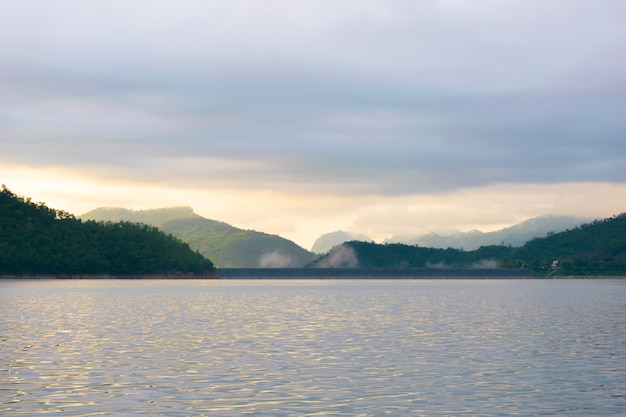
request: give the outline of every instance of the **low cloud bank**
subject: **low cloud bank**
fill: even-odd
[[[355,252],[353,248],[345,245],[338,245],[329,252],[328,256],[319,262],[316,266],[324,268],[353,268],[358,266],[358,261]]]
[[[498,268],[497,260],[492,259],[483,259],[473,263],[468,267],[474,269],[494,269]],[[434,269],[448,269],[453,267],[443,262],[434,263],[427,262],[426,267]]]
[[[428,262],[427,261],[426,266],[427,268],[440,269],[445,269],[452,268],[443,262],[440,262],[435,264]]]
[[[282,268],[289,267],[293,266],[294,262],[292,257],[279,251],[274,251],[263,254],[259,259],[259,267],[264,268]]]
[[[498,265],[496,261],[492,259],[482,259],[481,261],[475,262],[471,265],[472,268],[479,269],[494,269],[498,268]]]

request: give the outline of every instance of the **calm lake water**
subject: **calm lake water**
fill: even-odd
[[[0,281],[0,415],[93,416],[247,416],[378,416],[382,415],[449,416],[513,416],[626,415],[626,280],[337,280],[135,281],[99,280],[95,281]]]

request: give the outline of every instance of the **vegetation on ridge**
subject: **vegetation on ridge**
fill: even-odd
[[[391,243],[379,244],[371,242],[351,241],[338,246],[312,264],[313,267],[347,267],[380,268],[465,268],[473,267],[482,268],[491,268],[498,267],[495,259],[499,259],[509,251],[509,247],[501,246],[492,246],[482,247],[475,251],[465,251],[451,248],[445,249],[420,247],[397,243]]]
[[[537,238],[528,242],[522,247],[511,250],[508,256],[502,259],[503,266],[510,267],[517,267],[523,264],[536,270],[550,268],[554,260],[558,260],[558,266],[561,274],[572,275],[604,274],[608,275],[626,274],[626,212],[613,217],[588,223],[560,233],[552,233],[543,238]]]
[[[121,208],[100,208],[84,214],[80,218],[96,220],[121,220],[145,223],[155,226],[164,232],[169,233],[189,244],[191,248],[209,258],[220,268],[298,267],[303,267],[315,258],[314,254],[302,248],[291,241],[282,237],[256,231],[239,229],[223,222],[205,218],[196,214],[188,207],[177,207],[134,211]]]
[[[33,203],[30,199],[16,196],[3,185],[0,194],[0,274],[5,275],[55,274],[64,275],[100,274],[121,275],[176,274],[205,274],[215,272],[213,263],[198,253],[191,250],[188,245],[170,235],[166,235],[155,227],[124,222],[117,223],[88,221],[84,222],[67,212],[50,208],[41,203]]]
[[[493,268],[497,267],[512,268],[531,268],[539,273],[543,271],[555,273],[559,275],[626,275],[626,213],[603,220],[599,220],[559,233],[552,233],[542,238],[536,238],[517,248],[503,245],[484,246],[472,251],[465,251],[451,248],[443,249],[413,246],[402,244],[380,244],[352,241],[338,246],[312,264],[314,266],[383,268],[398,267],[454,267]]]
[[[283,238],[258,232],[241,230],[227,224],[197,216],[189,207],[134,212],[123,209],[97,209],[112,218],[124,219],[130,215],[135,220],[163,221],[160,229],[179,236],[166,235],[154,225],[132,223],[126,220],[117,223],[77,219],[73,215],[15,195],[3,185],[0,194],[0,275],[30,275],[45,274],[72,275],[91,274],[134,275],[191,273],[202,274],[215,272],[213,263],[191,248],[206,244],[215,256],[223,260],[222,267],[299,267],[311,262],[314,255]],[[559,275],[626,275],[626,213],[603,220],[599,220],[541,238],[536,238],[519,247],[500,245],[483,246],[473,251],[412,246],[404,244],[379,244],[355,241],[340,244],[308,266],[317,267],[349,267],[382,268],[414,267],[529,268]]]

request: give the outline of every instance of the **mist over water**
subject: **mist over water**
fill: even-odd
[[[549,281],[531,280],[366,280],[113,281],[0,281],[0,415],[111,416],[353,415],[496,416],[512,415],[617,415],[626,413],[626,320],[624,316],[626,281],[611,280]]]

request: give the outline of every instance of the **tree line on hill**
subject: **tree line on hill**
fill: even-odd
[[[314,267],[329,267],[398,268],[415,267],[419,268],[434,267],[465,268],[469,267],[480,268],[531,268],[540,273],[558,268],[558,275],[626,275],[626,213],[603,220],[598,220],[558,233],[551,233],[545,237],[532,239],[521,247],[498,245],[483,246],[475,250],[467,251],[452,248],[442,249],[416,246],[396,243],[392,244],[378,244],[370,242],[352,241],[338,246],[311,264]]]
[[[560,233],[550,233],[547,237],[533,239],[522,246],[511,250],[509,254],[501,259],[503,267],[518,267],[524,264],[537,270],[550,268],[555,260],[558,261],[558,267],[564,275],[613,274],[619,274],[626,275],[626,213],[611,217],[591,222]]]
[[[205,275],[214,273],[215,269],[212,262],[190,249],[188,245],[170,235],[165,234],[152,226],[127,222],[108,222],[82,221],[70,213],[50,208],[42,203],[33,203],[31,199],[14,195],[4,184],[0,192],[0,275],[30,275],[49,274],[70,275],[97,274],[120,275],[187,274]]]
[[[302,248],[291,241],[282,237],[252,230],[243,230],[220,221],[208,219],[194,213],[190,207],[165,208],[144,210],[130,210],[122,208],[99,208],[79,216],[84,220],[109,221],[127,221],[143,223],[157,227],[164,232],[172,235],[189,244],[192,249],[197,251],[214,262],[220,268],[282,268],[287,267],[294,268],[303,267],[315,259],[316,255]]]
[[[252,231],[246,231],[196,215],[190,208],[162,209],[143,212],[130,212],[120,209],[105,209],[108,213],[97,213],[120,221],[99,221],[79,219],[67,212],[49,208],[42,203],[33,203],[30,199],[16,196],[3,185],[0,191],[0,275],[37,275],[41,274],[76,275],[106,274],[113,275],[186,274],[214,274],[214,263],[203,256],[208,252],[220,258],[226,267],[238,262],[245,267],[298,267],[307,264],[311,267],[414,268],[443,268],[448,267],[469,268],[530,268],[536,271],[552,272],[555,259],[561,275],[626,275],[626,214],[591,222],[569,230],[534,239],[517,248],[502,244],[485,246],[469,251],[451,248],[443,249],[396,243],[379,244],[360,241],[346,242],[313,261],[314,255],[283,238]],[[153,221],[160,226],[132,222],[141,220]]]
[[[326,256],[316,255],[279,236],[248,230],[242,230],[222,222],[205,218],[194,213],[189,206],[135,211],[121,208],[100,208],[81,215],[82,220],[139,222],[149,224],[180,239],[211,260],[220,268],[295,268],[308,266],[333,266],[348,267],[356,265],[364,267],[393,267],[397,266],[420,267],[506,267],[513,268],[524,267],[542,270],[549,267],[554,260],[560,260],[562,272],[573,273],[620,268],[618,252],[606,254],[600,263],[598,258],[588,259],[582,252],[574,255],[567,250],[574,249],[571,244],[565,251],[558,250],[552,251],[545,248],[533,249],[535,244],[530,244],[522,250],[503,237],[524,235],[529,238],[535,233],[551,236],[560,236],[560,233],[548,233],[548,225],[556,226],[558,230],[566,230],[563,224],[570,224],[571,230],[579,229],[584,220],[564,217],[536,218],[497,232],[498,237],[503,239],[502,244],[485,244],[471,249],[452,247],[438,249],[429,245],[400,242],[388,242],[382,245],[366,244],[367,237],[342,234],[341,241],[358,240],[359,261],[350,258],[348,252],[338,249]],[[597,232],[605,242],[610,237],[604,232]],[[584,237],[583,241],[591,243],[591,239]],[[620,229],[613,224],[616,233]],[[336,244],[328,246],[328,251]]]

